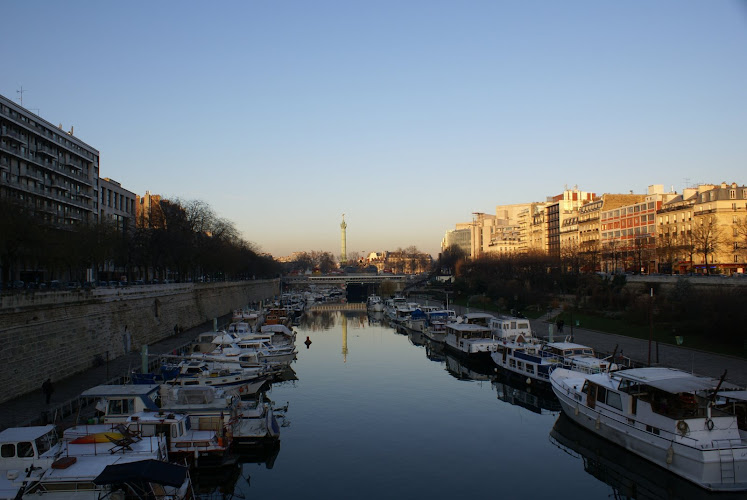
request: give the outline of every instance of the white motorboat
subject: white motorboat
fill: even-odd
[[[476,361],[490,361],[490,354],[494,352],[498,349],[499,341],[493,338],[491,328],[478,324],[453,322],[446,325],[446,334],[444,340],[444,344],[446,348],[451,350],[458,355],[472,359]]]
[[[549,374],[554,368],[561,366],[562,360],[559,356],[554,355],[544,350],[544,345],[531,337],[526,340],[522,334],[517,337],[508,339],[502,339],[497,348],[496,352],[491,353],[491,358],[497,366],[515,375],[519,376],[529,384],[535,381],[549,383]]]
[[[439,343],[443,343],[446,335],[446,328],[447,324],[456,321],[456,316],[455,311],[440,309],[426,313],[427,320],[423,329],[423,334],[431,341]]]
[[[550,375],[552,389],[560,401],[563,411],[570,419],[596,434],[706,489],[716,491],[747,491],[747,427],[738,415],[747,403],[747,397],[738,405],[740,392],[734,392],[734,398],[727,397],[734,386],[723,384],[723,380],[704,377],[670,368],[650,367],[591,374],[556,367]]]
[[[370,294],[367,299],[367,309],[372,312],[380,312],[384,311],[384,303],[381,297],[374,294]]]
[[[187,498],[191,495],[190,481],[187,467],[168,462],[167,438],[162,435],[134,435],[121,429],[117,430],[105,425],[74,426],[65,430],[60,457],[45,470],[38,479],[29,484],[22,496],[15,497],[30,500],[42,497],[63,500],[97,500],[111,496],[124,498],[133,491],[150,491],[175,500]]]
[[[253,394],[263,386],[274,372],[275,367],[258,365],[255,361],[251,366],[242,366],[238,355],[233,358],[220,356],[216,354],[210,354],[202,355],[194,354],[192,358],[181,361],[175,365],[161,367],[164,372],[164,383],[172,385],[191,386],[206,386],[235,387],[243,394]]]
[[[548,343],[543,346],[543,354],[549,357],[559,358],[562,367],[571,370],[587,373],[599,373],[618,369],[617,365],[613,363],[608,359],[599,358],[592,347],[566,341],[562,342],[552,342]]]
[[[0,500],[13,499],[30,484],[36,481],[41,475],[60,456],[62,444],[57,434],[55,426],[50,424],[43,426],[19,427],[8,428],[0,432],[0,485]]]
[[[406,306],[407,302],[406,298],[402,296],[396,296],[385,300],[384,311],[387,317],[391,321],[395,321],[397,314],[397,309],[401,306]]]
[[[233,433],[233,444],[240,451],[244,449],[273,441],[279,438],[280,427],[278,422],[276,412],[284,416],[284,412],[288,408],[276,409],[271,401],[266,398],[264,393],[260,392],[254,397],[242,400],[240,411],[231,428]]]

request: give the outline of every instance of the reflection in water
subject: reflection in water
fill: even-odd
[[[348,352],[347,341],[347,316],[343,315],[342,318],[342,347],[343,361],[345,364]]]
[[[369,312],[368,315],[368,319],[369,325],[381,325],[383,321],[384,317],[384,313],[381,311],[377,312]]]
[[[612,487],[614,498],[633,499],[680,499],[684,500],[703,499],[717,499],[721,500],[744,499],[744,493],[712,493],[616,445],[577,425],[566,414],[561,413],[550,433],[550,442],[576,458],[581,458],[586,472]]]
[[[426,352],[426,356],[429,360],[440,363],[446,361],[446,357],[444,353],[444,349],[443,344],[432,342],[426,338],[426,344],[425,342]]]
[[[329,330],[335,327],[338,321],[345,318],[350,328],[365,328],[369,323],[369,317],[365,311],[317,310],[311,310],[305,312],[301,318],[299,324],[299,328],[315,331]]]
[[[498,399],[527,409],[535,413],[542,414],[553,414],[561,411],[561,407],[560,402],[549,387],[536,386],[530,387],[525,384],[516,378],[500,372],[494,377],[493,384],[497,392]]]
[[[424,346],[427,339],[422,333],[417,331],[409,330],[408,333],[408,337],[411,343],[416,346],[420,347]]]
[[[478,363],[472,362],[465,358],[459,358],[453,355],[449,351],[444,351],[446,362],[446,369],[452,376],[460,380],[467,380],[486,381],[491,380],[493,373],[492,369],[486,363]]]
[[[244,464],[255,464],[271,470],[280,451],[280,441],[273,441],[243,448],[240,454],[235,456],[230,465],[226,465],[219,468],[198,468],[192,475],[193,486],[196,498],[203,500],[228,500],[234,498],[245,498],[242,492],[246,487],[236,487],[241,483],[250,484],[250,476],[247,472],[248,468]]]

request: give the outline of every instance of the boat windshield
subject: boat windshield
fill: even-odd
[[[41,436],[35,440],[36,445],[39,456],[52,448],[58,441],[58,437],[56,432],[54,429],[42,436]]]

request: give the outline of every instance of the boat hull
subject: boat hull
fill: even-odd
[[[728,460],[726,455],[727,449],[700,449],[683,444],[687,439],[678,438],[675,434],[658,429],[659,435],[631,425],[623,415],[610,415],[589,407],[573,397],[576,393],[558,382],[551,376],[552,389],[559,400],[564,413],[575,423],[639,456],[704,488],[713,491],[747,491],[747,445],[728,447]]]

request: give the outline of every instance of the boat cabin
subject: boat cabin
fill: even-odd
[[[525,339],[533,337],[530,322],[526,319],[522,319],[505,316],[499,316],[489,320],[489,325],[496,339],[518,339],[520,335]]]
[[[26,470],[31,466],[38,467],[47,467],[53,462],[54,458],[60,447],[60,441],[54,425],[45,426],[15,427],[6,429],[0,432],[0,470],[3,479],[10,479],[7,475],[24,475]],[[6,498],[2,494],[0,490],[0,498]],[[10,471],[16,471],[15,474]]]
[[[478,325],[486,327],[490,327],[491,321],[496,319],[494,315],[487,313],[467,313],[460,316],[457,320],[458,321],[465,324],[471,324]]]
[[[603,372],[618,368],[615,364],[603,359],[598,358],[593,348],[587,346],[569,342],[553,342],[545,345],[543,349],[545,355],[559,357],[562,361],[563,367],[572,370],[590,374]]]
[[[131,385],[101,385],[88,389],[81,394],[82,397],[100,398],[95,408],[103,413],[103,423],[115,424],[125,422],[131,414],[148,410],[156,411],[161,407],[160,390],[160,384],[135,384]]]

